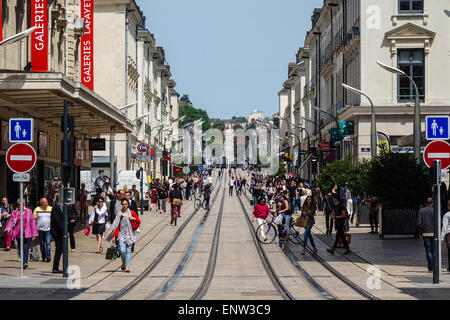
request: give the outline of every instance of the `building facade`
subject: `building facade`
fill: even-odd
[[[331,1],[325,0],[322,8],[314,10],[312,17],[312,26],[296,56],[296,62],[303,68],[294,68],[287,83],[294,81],[295,98],[289,101],[288,105],[295,110],[299,107],[294,119],[311,134],[311,144],[316,145],[321,141],[330,141],[330,129],[336,126],[336,120],[355,121],[355,135],[345,137],[338,150],[323,153],[324,163],[334,160],[337,156],[349,158],[355,163],[359,160],[370,158],[371,107],[367,99],[344,89],[342,83],[346,84],[360,90],[369,96],[375,105],[377,131],[390,137],[391,150],[395,152],[413,152],[412,145],[401,145],[401,138],[412,134],[413,130],[414,98],[413,84],[405,77],[388,72],[375,63],[379,61],[402,70],[412,77],[418,85],[420,91],[422,131],[426,130],[424,122],[427,115],[446,115],[450,113],[450,92],[444,88],[450,73],[450,66],[447,62],[450,49],[450,39],[447,35],[450,21],[444,10],[449,2],[444,0],[424,0],[420,1],[398,0],[347,0]],[[307,139],[305,133],[301,133],[303,142]],[[313,107],[317,107],[326,112],[319,112]],[[280,112],[286,107],[280,104]]]

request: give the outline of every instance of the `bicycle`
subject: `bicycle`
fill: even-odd
[[[285,236],[286,238],[286,232],[284,229],[284,224],[278,225],[275,222],[275,215],[272,215],[272,219],[270,222],[266,222],[257,227],[256,231],[256,235],[259,242],[263,243],[268,244],[272,243],[278,236],[281,241],[286,241]],[[300,236],[300,232],[295,228],[295,223],[292,218],[290,224],[290,228],[289,241],[295,244],[301,244]]]
[[[177,221],[178,213],[180,207],[174,204],[172,209],[171,212],[171,224],[175,223],[174,224],[175,226],[177,225]]]
[[[203,195],[199,195],[195,200],[194,204],[194,208],[197,210],[201,208],[207,210],[206,205],[206,203],[204,199]]]

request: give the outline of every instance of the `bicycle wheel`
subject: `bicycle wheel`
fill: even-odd
[[[289,241],[290,241],[295,244],[301,244],[302,242],[301,235],[299,231],[299,228],[297,228],[293,225],[290,226],[290,230]]]
[[[202,203],[200,199],[196,199],[194,202],[194,208],[197,210],[201,207]]]
[[[277,233],[276,229],[274,225],[267,222],[261,225],[255,230],[258,241],[265,244],[269,244],[273,242],[276,238],[277,237]]]

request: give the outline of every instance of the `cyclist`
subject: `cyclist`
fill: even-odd
[[[211,192],[211,188],[209,184],[207,186],[206,184],[204,191],[203,190],[203,195],[204,199],[203,200],[203,204],[205,205],[205,209],[207,210],[209,209],[209,205]]]
[[[180,189],[179,191],[179,186],[176,184],[173,185],[173,189],[170,193],[171,213],[171,224],[172,224],[174,219],[173,215],[177,213],[178,217],[182,217],[181,216],[182,196]],[[175,206],[179,207],[178,208],[178,212],[174,212]]]
[[[287,198],[284,193],[284,191],[280,191],[280,200],[278,213],[282,215],[285,222],[286,235],[286,239],[284,240],[289,240],[290,230],[290,223],[292,216],[291,208],[290,208],[288,199]]]

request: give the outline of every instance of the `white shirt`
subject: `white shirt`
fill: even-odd
[[[102,205],[102,207],[100,208],[94,209],[91,214],[89,221],[89,224],[93,224],[95,217],[96,212],[98,216],[98,223],[101,224],[106,223],[107,209],[106,205]]]
[[[302,207],[305,201],[308,196],[309,195],[303,195],[305,196],[301,196],[300,199],[301,203],[300,204],[300,209]]]
[[[209,184],[212,184],[213,180],[214,179],[210,176],[209,175],[208,179],[207,179]]]
[[[442,220],[443,225],[442,227],[441,236],[441,240],[445,240],[445,238],[446,234],[450,233],[450,211],[448,211],[444,216]]]
[[[234,184],[235,180],[231,179],[229,183],[230,186],[234,186]]]

